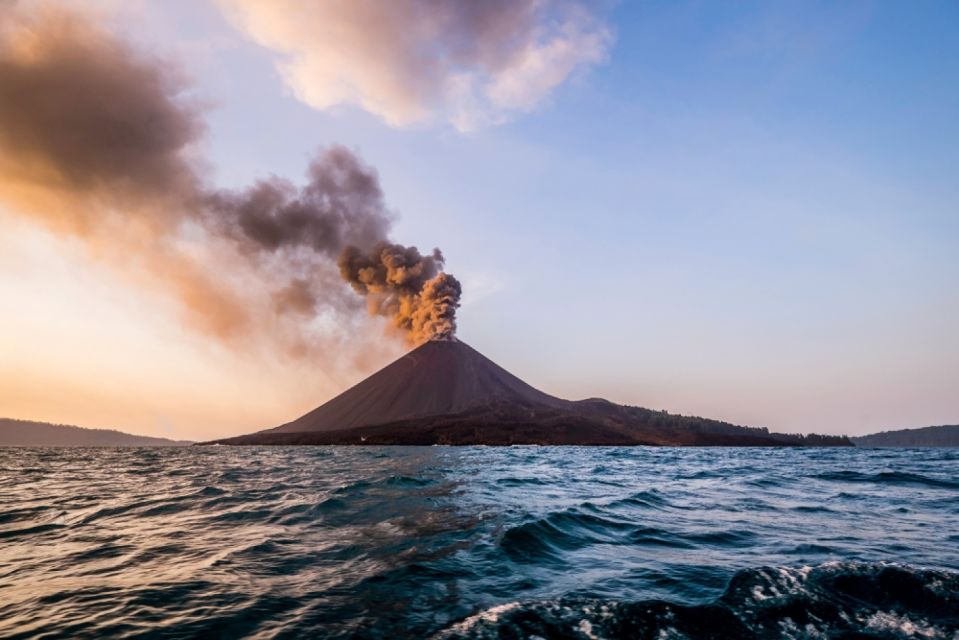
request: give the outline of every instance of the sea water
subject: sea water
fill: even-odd
[[[848,449],[492,447],[190,447],[162,449],[0,449],[0,638],[46,638],[458,638],[959,638],[959,449]]]

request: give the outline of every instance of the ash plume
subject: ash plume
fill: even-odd
[[[441,271],[445,259],[438,248],[424,257],[416,248],[384,243],[365,254],[355,246],[348,246],[339,257],[340,274],[359,293],[366,297],[371,313],[389,318],[396,329],[400,330],[412,345],[433,339],[444,340],[452,339],[456,330],[455,313],[460,304],[461,284],[451,275]]]
[[[386,239],[391,222],[375,170],[365,165],[349,150],[335,145],[322,153],[308,166],[306,187],[298,188],[286,179],[274,177],[261,181],[243,193],[220,192],[210,197],[209,204],[222,231],[260,250],[275,251],[299,247],[335,259],[345,245],[369,247]]]
[[[333,146],[319,151],[307,169],[303,187],[273,175],[244,190],[220,190],[207,181],[196,148],[204,129],[201,106],[190,99],[185,77],[165,61],[143,54],[97,27],[78,13],[42,4],[29,13],[12,5],[0,5],[0,200],[15,213],[30,216],[54,232],[84,239],[95,256],[115,265],[141,285],[161,289],[180,302],[188,318],[201,330],[225,339],[271,339],[291,353],[306,354],[349,338],[349,331],[363,323],[356,314],[363,306],[355,292],[364,294],[374,315],[384,316],[412,342],[452,335],[460,285],[443,270],[440,252],[424,257],[414,248],[389,243],[392,214],[386,206],[377,173],[344,146]],[[359,256],[377,256],[383,263],[380,271],[371,258],[362,269],[364,279],[352,279],[342,265],[356,263]]]

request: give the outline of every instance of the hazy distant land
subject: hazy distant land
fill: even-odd
[[[193,443],[189,441],[177,441],[164,438],[133,435],[110,429],[97,429],[50,423],[0,418],[0,446],[47,447],[67,447],[72,446],[111,447],[176,446],[186,446]]]
[[[51,447],[146,447],[190,446],[193,441],[134,435],[111,429],[84,428],[76,426],[14,419],[0,418],[0,446]],[[959,447],[959,425],[941,425],[926,427],[884,431],[866,435],[847,438],[857,447]],[[722,424],[735,430],[734,426],[698,418],[689,418],[630,407],[634,411],[655,415],[655,419],[664,422],[696,422],[700,428]],[[798,443],[835,445],[843,436],[827,438],[821,443],[816,441],[819,436],[813,436],[809,443],[802,442],[805,438],[793,435],[773,434],[757,429],[763,436],[781,437],[783,445],[794,446]],[[339,439],[346,433],[340,432],[317,444],[352,444],[350,438]],[[283,444],[303,444],[305,433],[289,433]],[[668,426],[678,427],[679,423]]]
[[[959,425],[940,425],[927,427],[885,431],[858,437],[850,438],[856,446],[865,447],[959,447]]]

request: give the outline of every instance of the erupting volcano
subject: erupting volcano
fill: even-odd
[[[732,446],[849,445],[844,437],[786,435],[700,418],[673,415],[641,408],[619,405],[600,399],[569,401],[549,395],[524,382],[458,339],[449,337],[427,341],[389,365],[300,418],[272,429],[220,441],[224,444],[249,445],[326,444],[428,445],[435,444],[466,445],[540,444],[545,445],[727,445]]]

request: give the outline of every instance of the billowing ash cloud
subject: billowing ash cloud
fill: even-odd
[[[613,38],[595,3],[588,0],[495,0],[438,2],[434,0],[351,0],[347,2],[315,2],[311,0],[218,0],[229,17],[256,42],[280,54],[279,68],[299,99],[320,110],[342,103],[357,104],[394,125],[405,125],[438,117],[448,119],[459,129],[468,130],[507,119],[514,113],[533,110],[577,70],[604,61]]]
[[[80,231],[97,225],[108,209],[123,209],[143,213],[147,203],[158,203],[149,210],[153,224],[175,222],[198,191],[197,174],[188,159],[187,149],[204,130],[198,110],[182,98],[183,80],[167,68],[102,33],[76,15],[49,7],[38,7],[33,14],[20,13],[15,4],[0,4],[0,145],[3,151],[0,157],[4,193],[24,201],[60,199],[62,207],[50,207],[45,214]]]
[[[399,265],[390,258],[387,280],[356,280],[342,273],[354,290],[368,296],[372,312],[388,317],[413,342],[452,335],[459,290],[454,278],[441,272],[443,261],[438,251],[425,259],[414,249],[388,243],[391,222],[376,172],[343,146],[322,150],[308,168],[304,187],[273,176],[245,190],[231,191],[213,188],[205,179],[192,149],[204,130],[200,109],[187,99],[185,81],[164,62],[145,56],[90,24],[77,14],[45,6],[26,15],[11,5],[0,5],[0,199],[16,212],[32,216],[56,231],[84,238],[98,257],[112,261],[151,286],[160,286],[179,300],[200,329],[227,338],[276,335],[290,352],[309,353],[318,340],[325,344],[356,323],[357,298],[343,283],[337,266],[354,262],[359,255],[384,256],[385,248],[423,266],[407,265],[422,275],[396,281]]]
[[[369,247],[384,240],[390,227],[390,216],[386,210],[377,175],[373,169],[362,164],[355,155],[344,147],[334,146],[317,157],[310,165],[307,172],[308,182],[302,189],[288,181],[275,177],[260,181],[244,193],[219,192],[207,201],[216,215],[216,221],[225,222],[222,231],[249,242],[258,249],[272,251],[295,247],[301,247],[335,259],[346,245]]]
[[[461,284],[451,275],[440,271],[445,260],[438,248],[430,255],[422,256],[416,248],[384,243],[365,253],[356,247],[348,246],[339,257],[340,274],[356,291],[366,296],[371,313],[390,318],[394,326],[405,334],[413,344],[432,339],[451,339],[456,331],[455,313],[461,297]]]

